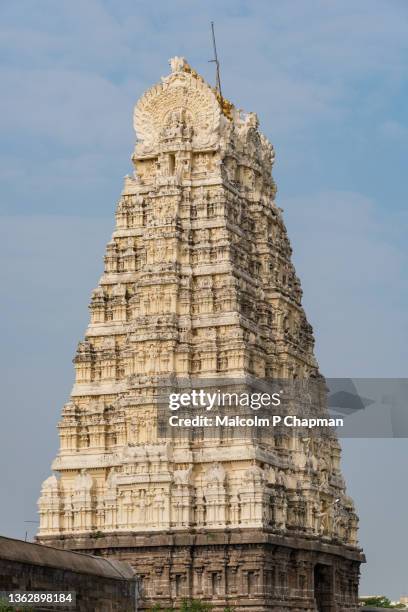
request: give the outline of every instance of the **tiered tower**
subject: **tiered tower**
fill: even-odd
[[[313,352],[313,334],[301,305],[301,288],[291,261],[291,249],[281,213],[274,200],[276,189],[271,173],[274,155],[272,146],[259,130],[255,113],[243,113],[218,94],[181,57],[171,59],[171,74],[143,95],[135,107],[134,124],[138,139],[133,156],[134,175],[127,178],[116,210],[116,228],[106,250],[105,269],[90,303],[91,321],[75,357],[76,381],[59,425],[61,447],[52,469],[59,473],[43,482],[40,504],[40,542],[129,560],[143,581],[143,606],[173,606],[186,596],[209,601],[218,609],[355,611],[361,555],[357,542],[357,519],[340,471],[340,449],[335,437],[274,436],[260,444],[254,439],[163,439],[157,425],[157,398],[163,379],[318,380],[320,376]],[[316,414],[326,409],[316,405]]]

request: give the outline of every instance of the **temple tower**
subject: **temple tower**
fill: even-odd
[[[116,228],[105,252],[105,270],[90,300],[91,320],[75,356],[76,381],[59,425],[60,451],[52,466],[57,475],[44,481],[39,502],[40,520],[39,542],[127,560],[136,568],[143,583],[143,606],[176,607],[184,597],[211,601],[216,609],[331,611],[357,610],[359,566],[363,558],[357,543],[357,519],[340,471],[340,449],[335,435],[314,438],[286,435],[259,440],[255,437],[171,439],[158,429],[158,398],[164,380],[295,380],[322,380],[313,352],[313,334],[301,304],[302,291],[291,260],[291,249],[280,209],[275,204],[276,187],[271,175],[274,149],[258,128],[257,115],[240,111],[206,83],[181,57],[171,59],[171,74],[144,94],[135,107],[134,124],[138,139],[132,159],[136,171],[126,179],[116,212]],[[316,414],[325,414],[324,398],[312,407]]]

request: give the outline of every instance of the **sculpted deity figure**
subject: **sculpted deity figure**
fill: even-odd
[[[174,483],[181,486],[184,485],[189,485],[191,480],[192,470],[192,466],[188,467],[190,468],[184,470],[182,469],[176,470],[174,473]]]
[[[240,499],[239,494],[237,494],[232,496],[231,500],[230,509],[230,520],[232,524],[239,524],[240,520]]]
[[[164,489],[158,489],[155,496],[153,501],[154,507],[154,519],[157,524],[158,525],[162,524],[164,520],[165,500]]]
[[[117,486],[118,479],[118,475],[116,470],[115,467],[112,467],[107,478],[106,482],[106,486],[108,490],[115,490]]]
[[[249,484],[256,485],[261,485],[265,480],[265,473],[263,469],[258,466],[254,465],[247,469],[244,475],[244,481]]]
[[[255,112],[249,112],[246,116],[245,125],[249,128],[257,129],[259,125],[259,121],[258,116]]]
[[[93,480],[91,476],[86,469],[81,469],[80,473],[76,476],[74,483],[74,489],[77,491],[85,490],[86,491],[90,491],[93,485]]]
[[[218,463],[214,463],[207,471],[205,475],[205,479],[207,483],[224,483],[226,476],[225,470],[222,465]]]

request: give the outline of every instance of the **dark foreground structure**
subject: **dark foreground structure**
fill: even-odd
[[[72,608],[62,606],[45,608],[38,604],[31,606],[30,610],[42,611],[71,609],[81,612],[132,612],[136,609],[136,577],[131,567],[126,563],[63,550],[4,537],[0,537],[0,591],[40,591],[44,592],[71,591],[76,592],[76,606]]]
[[[259,612],[269,611],[324,612],[356,611],[358,607],[359,566],[361,562],[361,555],[354,550],[305,539],[282,537],[253,530],[239,531],[186,534],[112,535],[98,538],[82,537],[75,539],[60,540],[60,546],[74,547],[90,553],[112,557],[130,562],[136,569],[140,586],[139,609],[148,610],[155,606],[178,609],[183,599],[196,599],[212,603],[213,610],[222,612],[226,609]]]

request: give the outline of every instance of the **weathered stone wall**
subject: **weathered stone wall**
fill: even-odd
[[[256,530],[242,530],[228,533],[221,531],[165,535],[154,533],[148,534],[120,535],[116,534],[99,538],[83,537],[60,540],[60,545],[127,561],[135,568],[140,586],[139,609],[147,610],[158,604],[163,608],[178,608],[183,599],[190,598],[211,602],[216,612],[229,608],[257,612],[275,612],[286,610],[309,612],[356,612],[358,607],[358,592],[360,556],[351,547],[346,550],[342,547],[318,543],[306,539],[281,537]]]
[[[72,591],[76,593],[76,612],[130,612],[135,610],[135,576],[129,564],[114,559],[109,560],[75,552],[64,551],[46,546],[0,537],[0,591]],[[30,609],[42,610],[38,605]],[[61,611],[61,607],[54,609]]]

